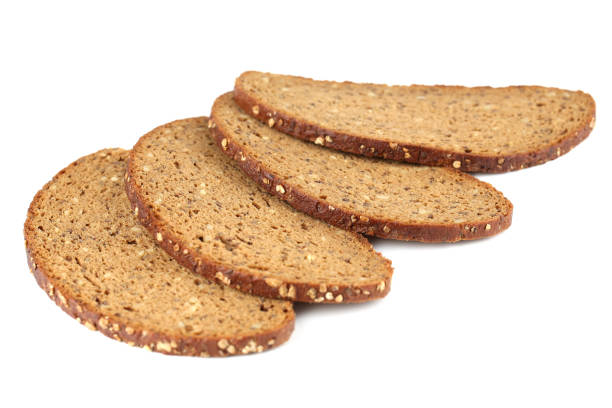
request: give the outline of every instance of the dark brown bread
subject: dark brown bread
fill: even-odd
[[[81,158],[60,172],[36,195],[29,209],[24,231],[30,269],[42,289],[67,313],[89,328],[129,344],[168,354],[203,356],[221,356],[259,352],[279,345],[288,339],[294,327],[294,313],[290,302],[265,299],[248,295],[203,279],[182,267],[158,247],[132,214],[124,189],[124,175],[128,152],[117,149],[109,149]]]
[[[310,302],[344,303],[365,301],[385,296],[389,291],[392,272],[390,262],[375,252],[367,240],[356,234],[339,229],[294,210],[283,202],[261,190],[215,147],[207,128],[208,118],[195,118],[173,122],[160,127],[143,136],[133,148],[128,165],[128,195],[142,224],[153,233],[160,245],[183,265],[200,274],[245,292],[263,296]]]
[[[503,195],[488,184],[454,169],[420,166],[362,157],[338,152],[287,136],[251,118],[239,108],[229,93],[218,98],[213,106],[211,117],[213,134],[221,150],[236,161],[242,170],[269,192],[282,198],[299,210],[343,228],[385,238],[431,242],[449,242],[479,238],[493,235],[507,228],[511,224],[512,205]]]
[[[543,163],[566,153],[588,136],[595,124],[595,102],[591,96],[582,92],[534,86],[517,86],[504,88],[445,86],[395,86],[317,81],[299,77],[256,72],[245,72],[235,81],[235,101],[250,115],[287,134],[335,149],[362,155],[429,165],[453,167],[464,171],[497,173],[515,170]]]

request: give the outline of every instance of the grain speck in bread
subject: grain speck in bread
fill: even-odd
[[[282,201],[266,193],[247,177],[215,146],[207,128],[208,118],[201,117],[173,122],[155,129],[140,139],[131,152],[128,168],[127,193],[142,224],[148,228],[162,247],[182,264],[194,271],[245,292],[263,296],[315,303],[335,303],[362,302],[385,296],[389,291],[392,272],[390,262],[377,253],[366,239],[356,234],[336,228],[293,209]]]
[[[446,86],[393,86],[312,80],[306,78],[257,72],[245,72],[235,82],[235,99],[244,110],[264,123],[287,134],[338,150],[369,156],[429,165],[453,167],[470,172],[506,172],[540,164],[566,153],[588,136],[595,124],[595,102],[589,94],[560,89],[535,86],[514,86],[506,88]]]
[[[222,356],[263,351],[281,344],[289,338],[294,326],[294,313],[290,302],[254,297],[207,280],[185,269],[158,247],[148,233],[133,216],[125,193],[124,176],[128,151],[109,149],[81,158],[63,170],[38,192],[29,209],[24,229],[29,266],[39,285],[62,309],[87,327],[128,344],[167,354],[203,356]]]
[[[512,203],[490,185],[457,170],[439,167],[428,167],[375,159],[339,152],[288,136],[259,122],[243,112],[228,93],[218,98],[214,103],[211,116],[213,135],[225,154],[234,158],[242,170],[269,192],[287,201],[295,208],[342,228],[385,238],[431,242],[450,242],[480,238],[497,234],[511,224]]]

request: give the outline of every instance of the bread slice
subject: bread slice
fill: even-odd
[[[242,112],[229,93],[218,98],[213,106],[211,117],[214,137],[224,153],[234,158],[242,170],[269,192],[284,199],[297,209],[339,227],[385,238],[431,242],[449,242],[479,238],[494,235],[510,226],[513,206],[507,199],[490,185],[457,170],[438,167],[426,167],[362,157],[335,151],[287,136],[259,122]]]
[[[62,309],[87,327],[129,344],[168,354],[203,356],[224,356],[262,351],[279,345],[288,339],[294,327],[294,313],[290,302],[253,297],[201,278],[182,267],[159,248],[133,215],[125,195],[124,176],[128,152],[117,149],[109,149],[81,158],[60,172],[36,195],[29,209],[24,231],[30,269],[40,286]]]
[[[128,195],[142,224],[153,233],[159,244],[182,264],[200,274],[250,294],[306,302],[344,303],[365,301],[385,296],[389,291],[392,272],[389,261],[373,250],[369,242],[359,235],[336,228],[296,211],[281,201],[261,190],[215,147],[207,128],[208,119],[201,117],[173,122],[160,127],[143,136],[133,148],[128,165]]]
[[[543,163],[566,153],[588,136],[595,124],[595,103],[591,96],[582,92],[534,86],[516,86],[503,88],[446,86],[395,86],[317,81],[299,77],[256,72],[245,72],[235,82],[235,100],[246,112],[272,127],[287,134],[335,149],[362,155],[429,165],[453,167],[464,171],[497,173],[520,169]]]

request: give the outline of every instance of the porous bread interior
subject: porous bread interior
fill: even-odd
[[[501,193],[470,175],[446,168],[422,166],[361,157],[332,150],[285,135],[252,118],[241,110],[233,100],[232,94],[228,93],[218,98],[213,107],[213,116],[219,129],[229,132],[231,140],[244,148],[247,155],[253,158],[285,182],[298,188],[310,196],[327,202],[335,207],[374,218],[409,224],[434,224],[438,225],[492,220],[511,212],[511,204]]]
[[[134,148],[130,165],[132,181],[142,195],[142,200],[153,212],[155,217],[176,240],[195,252],[206,262],[213,262],[249,275],[255,278],[272,279],[299,284],[358,285],[373,284],[389,278],[391,273],[386,261],[364,240],[353,233],[336,228],[297,211],[262,190],[239,170],[214,144],[208,130],[206,117],[174,122],[156,129],[143,137]]]
[[[293,318],[292,303],[255,297],[209,281],[185,269],[161,250],[132,214],[124,188],[124,175],[128,152],[120,150],[105,150],[81,159],[57,176],[42,191],[32,210],[28,224],[29,246],[38,266],[43,269],[54,286],[64,297],[76,299],[83,307],[109,317],[132,328],[185,337],[217,337],[248,336],[284,327]]]
[[[594,101],[588,94],[535,86],[507,87],[503,88],[436,86],[397,86],[319,81],[297,77],[248,71],[239,77],[236,85],[272,110],[283,112],[294,118],[335,132],[391,142],[421,146],[450,152],[500,156],[536,151],[559,142],[587,125],[594,108]]]

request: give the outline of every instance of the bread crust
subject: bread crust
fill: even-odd
[[[347,230],[388,239],[427,242],[425,243],[455,242],[463,240],[473,240],[495,235],[511,226],[513,207],[508,200],[509,212],[493,219],[472,223],[442,224],[406,224],[387,219],[377,218],[334,206],[324,200],[307,194],[294,184],[282,178],[253,157],[248,151],[234,141],[229,133],[224,133],[216,123],[213,111],[209,126],[216,144],[226,155],[232,158],[242,170],[262,188],[268,192],[286,201],[292,206],[298,210],[333,225]],[[479,181],[491,189],[496,190],[488,183]],[[280,193],[276,186],[282,186],[284,193]],[[363,222],[363,218],[367,218],[367,222]]]
[[[82,159],[79,159],[62,170],[36,194],[29,207],[24,227],[25,244],[28,267],[40,288],[66,313],[91,330],[96,330],[109,337],[127,344],[170,355],[179,355],[209,357],[219,357],[244,354],[267,350],[279,346],[287,341],[294,329],[295,323],[295,312],[291,310],[282,326],[250,336],[220,337],[199,337],[175,335],[164,333],[127,323],[110,315],[105,315],[81,302],[71,295],[70,291],[62,287],[51,279],[44,261],[38,257],[32,244],[34,227],[32,223],[34,209],[39,207],[42,193],[56,178],[76,165]],[[223,340],[234,346],[235,353],[228,352],[228,346],[222,347],[218,344]],[[257,350],[257,345],[264,347]]]
[[[234,91],[234,101],[248,114],[266,124],[273,123],[273,128],[284,133],[314,143],[316,139],[325,146],[334,149],[355,154],[425,165],[457,168],[465,172],[502,173],[521,169],[545,163],[569,152],[589,135],[595,125],[595,103],[592,99],[592,108],[585,122],[581,124],[578,129],[558,142],[534,151],[496,156],[448,151],[407,143],[390,143],[384,140],[378,140],[335,131],[321,127],[316,124],[295,117],[286,112],[278,111],[273,107],[254,97],[241,87],[239,77],[236,81]]]
[[[272,286],[266,282],[264,276],[256,276],[245,270],[234,268],[218,263],[199,254],[190,248],[167,228],[162,220],[158,219],[143,199],[144,195],[133,180],[133,157],[137,145],[143,141],[142,137],[129,155],[125,186],[130,203],[141,224],[153,235],[161,234],[162,240],[157,242],[165,251],[183,266],[220,284],[224,284],[246,293],[263,297],[309,303],[328,303],[332,304],[347,303],[360,303],[384,297],[390,292],[391,278],[393,271],[390,261],[374,250],[369,241],[362,236],[356,235],[357,239],[363,244],[364,250],[373,252],[383,259],[387,275],[385,279],[378,282],[360,285],[336,284],[337,289],[319,293],[321,285],[317,282],[305,283],[285,280],[280,286]],[[281,295],[282,288],[291,287],[295,287],[295,296]],[[175,121],[159,127],[155,131],[168,127],[179,121]],[[316,298],[311,296],[313,290],[317,292]],[[321,296],[331,292],[329,297]]]

